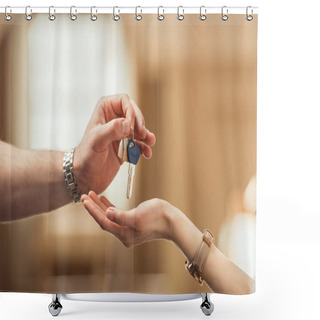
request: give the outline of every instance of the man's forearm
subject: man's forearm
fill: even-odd
[[[17,148],[5,143],[0,142],[0,177],[1,181],[0,186],[0,190],[2,199],[0,202],[0,221],[6,221],[15,220],[37,214],[47,212],[69,203],[71,199],[69,195],[64,181],[62,165],[63,165],[63,152],[57,151],[46,151],[26,150]]]

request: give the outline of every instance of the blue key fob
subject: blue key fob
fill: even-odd
[[[128,143],[127,150],[128,158],[129,162],[135,165],[136,165],[140,157],[141,153],[141,152],[138,146],[134,141],[133,139],[130,139]]]

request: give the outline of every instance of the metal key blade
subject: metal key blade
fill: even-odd
[[[127,199],[130,199],[132,195],[133,184],[133,180],[135,172],[135,165],[130,163],[129,162],[128,173],[127,188],[126,195]]]

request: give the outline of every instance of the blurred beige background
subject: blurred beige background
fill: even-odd
[[[131,15],[121,15],[121,20],[115,23],[109,16],[100,17],[94,24],[86,17],[79,17],[76,23],[70,21],[66,14],[52,23],[44,15],[38,15],[28,24],[21,15],[8,24],[0,15],[0,139],[25,148],[65,150],[79,143],[96,101],[103,95],[125,92],[135,99],[145,115],[147,127],[157,135],[157,142],[151,160],[140,159],[136,172],[133,199],[129,202],[125,201],[126,164],[105,193],[111,201],[122,207],[133,207],[143,201],[154,197],[163,198],[181,209],[200,230],[207,228],[213,232],[218,248],[248,274],[254,278],[255,244],[256,105],[257,16],[249,23],[243,15],[231,15],[225,23],[218,15],[211,15],[203,23],[197,15],[188,16],[180,23],[173,14],[160,23],[155,16],[145,15],[139,23]],[[207,286],[200,287],[184,269],[184,257],[174,244],[164,240],[155,241],[128,249],[112,236],[102,231],[82,207],[72,204],[53,212],[14,222],[0,224],[0,290],[56,293],[93,292],[187,293],[194,292],[211,292]]]

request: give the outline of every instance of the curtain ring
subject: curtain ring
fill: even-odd
[[[120,10],[119,11],[118,6],[114,6],[116,7],[113,7],[113,20],[116,21],[120,20],[120,18],[119,14]],[[118,12],[116,15],[115,12],[116,8],[118,11]]]
[[[53,14],[54,13],[55,13],[55,11],[54,6],[50,6],[49,9],[49,14],[48,18],[50,21],[54,21],[56,18],[57,17]],[[52,13],[51,10],[52,11],[54,12]]]
[[[228,10],[227,6],[222,6],[221,11],[221,18],[223,21],[227,21],[228,19]]]
[[[141,6],[136,6],[135,11],[136,19],[137,21],[141,21],[142,19],[142,15],[140,14],[138,14],[138,9],[139,7],[142,14],[142,11]]]
[[[200,9],[200,20],[202,21],[206,20],[207,16],[206,17],[207,8],[206,10],[205,6],[201,6]],[[204,14],[203,12],[204,10]]]
[[[177,10],[177,16],[178,14],[177,18],[180,22],[181,21],[184,19],[184,10],[183,6],[179,6]],[[182,13],[180,13],[180,9],[182,9]]]
[[[92,6],[90,10],[90,17],[91,21],[96,21],[98,17],[97,16],[96,13],[97,14],[97,10],[95,6]],[[96,15],[95,13],[94,15],[93,13],[93,9],[94,7]]]
[[[10,21],[12,18],[12,16],[8,14],[8,8],[10,11],[11,12],[10,6],[6,6],[5,9],[5,17],[4,18],[6,21]]]
[[[246,9],[246,19],[247,21],[251,21],[253,20],[253,16],[252,13],[253,15],[253,10],[251,6],[248,6]],[[249,8],[251,8],[251,14],[249,14]]]
[[[163,6],[159,6],[158,9],[158,17],[157,17],[159,21],[163,21],[165,17],[164,16],[164,11]],[[162,8],[162,14],[160,14],[160,8]]]
[[[26,6],[25,11],[25,18],[28,22],[29,21],[32,19],[31,12],[32,14],[32,10],[30,6]],[[28,9],[30,10],[28,14]]]
[[[77,14],[76,16],[77,11],[75,6],[71,6],[70,9],[70,19],[73,21],[77,20]],[[73,11],[74,8],[74,13]]]

